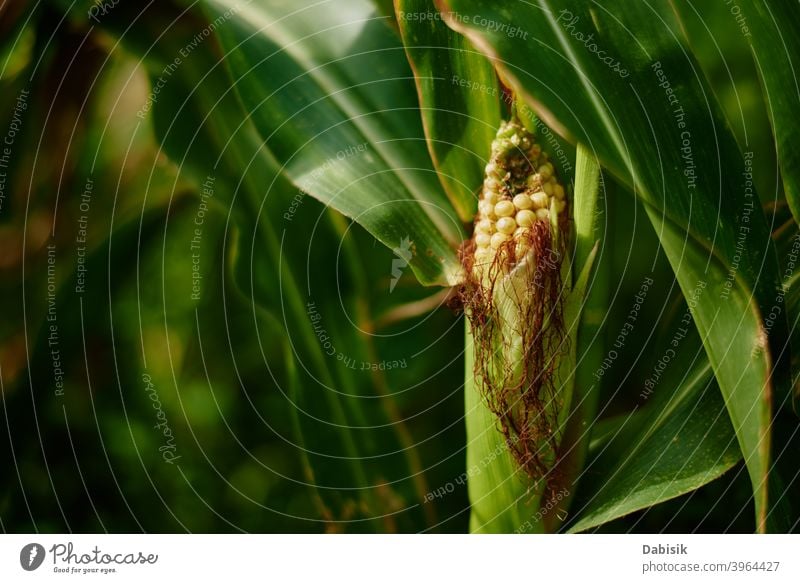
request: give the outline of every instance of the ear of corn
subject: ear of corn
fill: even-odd
[[[555,463],[563,398],[554,385],[554,373],[565,346],[563,330],[563,301],[570,280],[564,274],[568,224],[568,214],[565,190],[556,177],[553,166],[532,135],[520,124],[513,120],[502,124],[492,145],[491,159],[487,165],[473,237],[464,254],[469,280],[466,286],[465,302],[477,345],[475,373],[479,378],[490,409],[497,417],[510,449],[518,463],[532,479],[541,479]]]
[[[475,532],[540,532],[557,527],[565,515],[566,502],[553,498],[572,477],[560,475],[561,444],[571,419],[577,323],[594,253],[582,248],[583,267],[573,290],[569,247],[571,228],[568,197],[550,162],[527,130],[513,120],[502,125],[492,145],[492,157],[487,168],[472,240],[465,245],[462,255],[468,278],[462,297],[469,322],[466,333],[467,363],[466,404],[467,408],[468,470],[478,475],[468,481],[472,511],[470,527]]]

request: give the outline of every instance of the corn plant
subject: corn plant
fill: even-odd
[[[792,247],[800,213],[797,165],[792,147],[800,96],[784,71],[797,64],[800,12],[796,5],[769,6],[763,0],[738,0],[748,28],[740,40],[755,58],[780,172],[774,192],[758,194],[752,180],[743,186],[743,172],[763,153],[739,139],[691,47],[703,10],[683,0],[670,4],[629,1],[604,6],[587,0],[492,1],[488,0],[397,0],[393,1],[208,0],[159,3],[146,9],[117,4],[94,23],[146,66],[154,93],[148,115],[164,153],[177,163],[182,178],[201,186],[209,174],[238,231],[232,274],[261,326],[288,338],[283,354],[266,356],[284,363],[291,398],[338,422],[323,433],[306,432],[301,417],[292,417],[298,441],[315,451],[346,452],[346,461],[304,459],[311,483],[339,474],[361,491],[365,520],[380,514],[381,502],[348,411],[334,396],[309,393],[297,372],[301,365],[331,387],[339,383],[320,349],[320,337],[292,249],[307,243],[293,222],[298,192],[324,204],[334,241],[353,223],[397,254],[396,278],[407,265],[420,286],[443,289],[452,318],[464,318],[463,393],[470,531],[477,532],[582,532],[699,489],[736,467],[744,468],[751,486],[752,531],[793,531],[791,493],[798,470],[796,455],[785,451],[796,435],[791,344],[798,298]],[[648,276],[621,324],[608,318],[612,299],[628,276],[614,264],[615,246],[623,240],[632,211],[660,248],[662,267],[673,286],[652,374],[635,387],[641,403],[621,413],[602,400],[618,390],[608,371],[628,343],[640,343],[639,308],[655,283]],[[79,24],[98,12],[88,3],[52,2]],[[418,482],[419,504],[431,504],[450,488]],[[332,523],[337,494],[318,489],[320,514]],[[726,25],[742,26],[732,14]]]

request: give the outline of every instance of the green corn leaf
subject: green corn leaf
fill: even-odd
[[[601,222],[598,215],[598,205],[601,199],[600,176],[600,165],[593,153],[583,145],[579,145],[577,149],[576,176],[574,191],[574,201],[575,207],[574,218],[576,242],[575,261],[578,266],[584,266],[601,235]]]
[[[216,29],[225,51],[225,61],[234,76],[234,87],[265,144],[281,164],[282,170],[299,188],[356,221],[393,249],[410,239],[410,265],[423,285],[458,283],[462,270],[455,251],[463,235],[462,224],[440,185],[425,146],[412,74],[399,39],[369,2],[351,2],[344,10],[339,4],[272,0],[261,0],[242,5],[234,1],[216,0],[207,3],[210,21],[225,21]]]
[[[603,228],[597,211],[601,198],[600,166],[597,160],[585,146],[578,144],[576,159],[576,175],[574,193],[575,265],[582,266],[575,283],[575,292],[569,296],[565,310],[565,318],[574,325],[568,330],[569,341],[574,347],[573,370],[567,373],[573,375],[574,393],[567,419],[567,425],[561,447],[563,457],[559,463],[554,490],[565,494],[559,504],[544,516],[549,532],[557,529],[574,498],[573,493],[582,472],[591,435],[591,422],[596,416],[599,387],[592,377],[591,371],[596,369],[603,357],[604,345],[599,341],[601,324],[607,309],[608,300],[607,279],[603,273],[602,261],[598,259]]]
[[[471,223],[477,207],[477,194],[481,186],[491,143],[500,124],[502,92],[493,66],[485,56],[479,52],[462,36],[445,25],[430,0],[396,0],[397,20],[411,67],[414,73],[429,150],[444,188],[462,220]]]
[[[768,113],[773,129],[786,197],[795,220],[800,223],[800,151],[796,148],[800,137],[800,129],[794,121],[800,113],[800,87],[797,80],[800,75],[800,4],[793,2],[768,3],[764,0],[745,0],[740,3],[743,20],[739,21],[733,13],[730,20],[731,26],[739,26],[742,21],[746,29],[740,30],[750,44],[763,88]]]
[[[725,413],[725,405],[713,379],[713,371],[702,354],[685,354],[682,362],[688,363],[688,368],[674,368],[668,378],[661,379],[662,393],[646,407],[611,427],[593,449],[586,466],[579,497],[571,506],[576,515],[569,532],[583,531],[689,492],[715,479],[734,466],[741,458],[733,429]],[[667,386],[679,386],[672,394],[667,390]],[[691,344],[699,350],[699,341]]]
[[[518,3],[513,9],[489,0],[442,0],[439,4],[449,23],[496,59],[495,64],[507,80],[551,127],[593,149],[602,163],[642,199],[685,295],[692,298],[693,316],[701,334],[747,464],[756,501],[756,522],[760,532],[766,528],[770,433],[770,402],[773,374],[782,381],[785,375],[784,366],[774,369],[761,317],[776,300],[778,280],[774,252],[756,194],[743,188],[740,178],[745,163],[695,62],[675,34],[679,27],[670,9],[633,1],[601,7],[585,0]],[[785,336],[785,321],[781,320],[772,328],[770,338],[777,346]],[[737,250],[737,240],[747,238],[742,250]]]

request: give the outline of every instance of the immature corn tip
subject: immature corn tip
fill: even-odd
[[[508,267],[521,260],[532,249],[531,234],[537,222],[557,226],[566,215],[566,201],[564,188],[558,181],[548,157],[535,142],[534,136],[516,121],[502,122],[493,142],[490,160],[486,167],[473,238],[475,251],[473,269],[478,277],[486,274],[489,266],[493,265],[501,248],[510,248]]]

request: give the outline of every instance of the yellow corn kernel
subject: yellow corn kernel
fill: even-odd
[[[499,217],[508,217],[513,216],[516,210],[513,203],[507,200],[502,200],[495,204],[494,209],[494,213]]]

